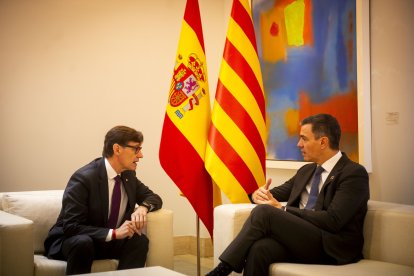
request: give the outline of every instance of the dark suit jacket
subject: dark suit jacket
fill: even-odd
[[[63,195],[62,208],[56,223],[50,230],[47,238],[44,243],[46,256],[57,259],[61,259],[60,251],[62,242],[65,237],[70,237],[75,235],[84,234],[89,235],[92,239],[104,242],[109,230],[107,226],[109,202],[108,181],[104,158],[97,158],[90,163],[76,171],[69,180]],[[128,198],[126,210],[122,222],[129,218],[130,220],[136,204],[140,204],[144,201],[153,205],[153,211],[162,208],[162,199],[136,178],[135,171],[126,171],[121,174],[122,181]]]
[[[367,202],[369,198],[369,180],[368,175],[364,167],[352,161],[343,153],[343,155],[334,167],[324,183],[316,203],[314,210],[299,209],[299,205],[301,194],[305,187],[309,182],[316,167],[315,163],[305,165],[298,170],[296,175],[282,185],[271,189],[271,192],[278,201],[287,201],[287,211],[312,223],[322,230],[322,236],[323,248],[328,255],[335,259],[338,264],[344,264],[357,261],[362,258],[362,250],[364,241],[363,236],[363,228],[364,220],[367,210]]]

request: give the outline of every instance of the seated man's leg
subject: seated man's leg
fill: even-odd
[[[222,262],[229,264],[236,272],[241,272],[245,264],[250,249],[255,242],[264,238],[272,238],[285,248],[289,252],[289,256],[283,257],[281,261],[285,261],[311,263],[318,263],[322,257],[322,252],[321,231],[312,224],[298,217],[286,212],[268,205],[259,205],[255,207],[243,226],[240,232],[225,250],[219,258]]]
[[[74,274],[91,273],[91,268],[95,253],[94,244],[92,238],[86,235],[77,235],[64,240],[62,244],[62,254],[67,262],[66,274],[69,275]]]
[[[141,235],[134,234],[130,239],[126,238],[126,239],[116,241],[115,250],[115,258],[119,260],[118,270],[125,269],[144,267],[146,261],[149,245],[149,241],[146,235],[143,234]]]

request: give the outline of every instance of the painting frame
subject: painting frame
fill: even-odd
[[[370,2],[369,0],[356,0],[356,31],[357,71],[357,97],[358,101],[357,105],[358,115],[358,145],[359,163],[363,165],[368,172],[372,172],[371,145],[371,110],[370,73],[370,16],[369,12]],[[298,169],[306,163],[305,161],[290,161],[274,160],[266,159],[266,169]]]

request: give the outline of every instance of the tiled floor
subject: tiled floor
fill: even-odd
[[[190,276],[197,276],[197,256],[191,255],[187,254],[189,255],[178,255],[174,256],[174,270],[183,274]],[[213,259],[214,258],[211,257],[207,258],[200,258],[200,275],[204,275],[208,272],[213,268]]]

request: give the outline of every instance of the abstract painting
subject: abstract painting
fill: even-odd
[[[322,113],[329,113],[338,119],[342,129],[341,143],[340,148],[353,160],[358,162],[358,105],[356,23],[356,0],[252,0],[253,17],[267,103],[267,121],[268,127],[267,160],[300,161],[304,160],[297,146],[300,121],[311,114]]]

